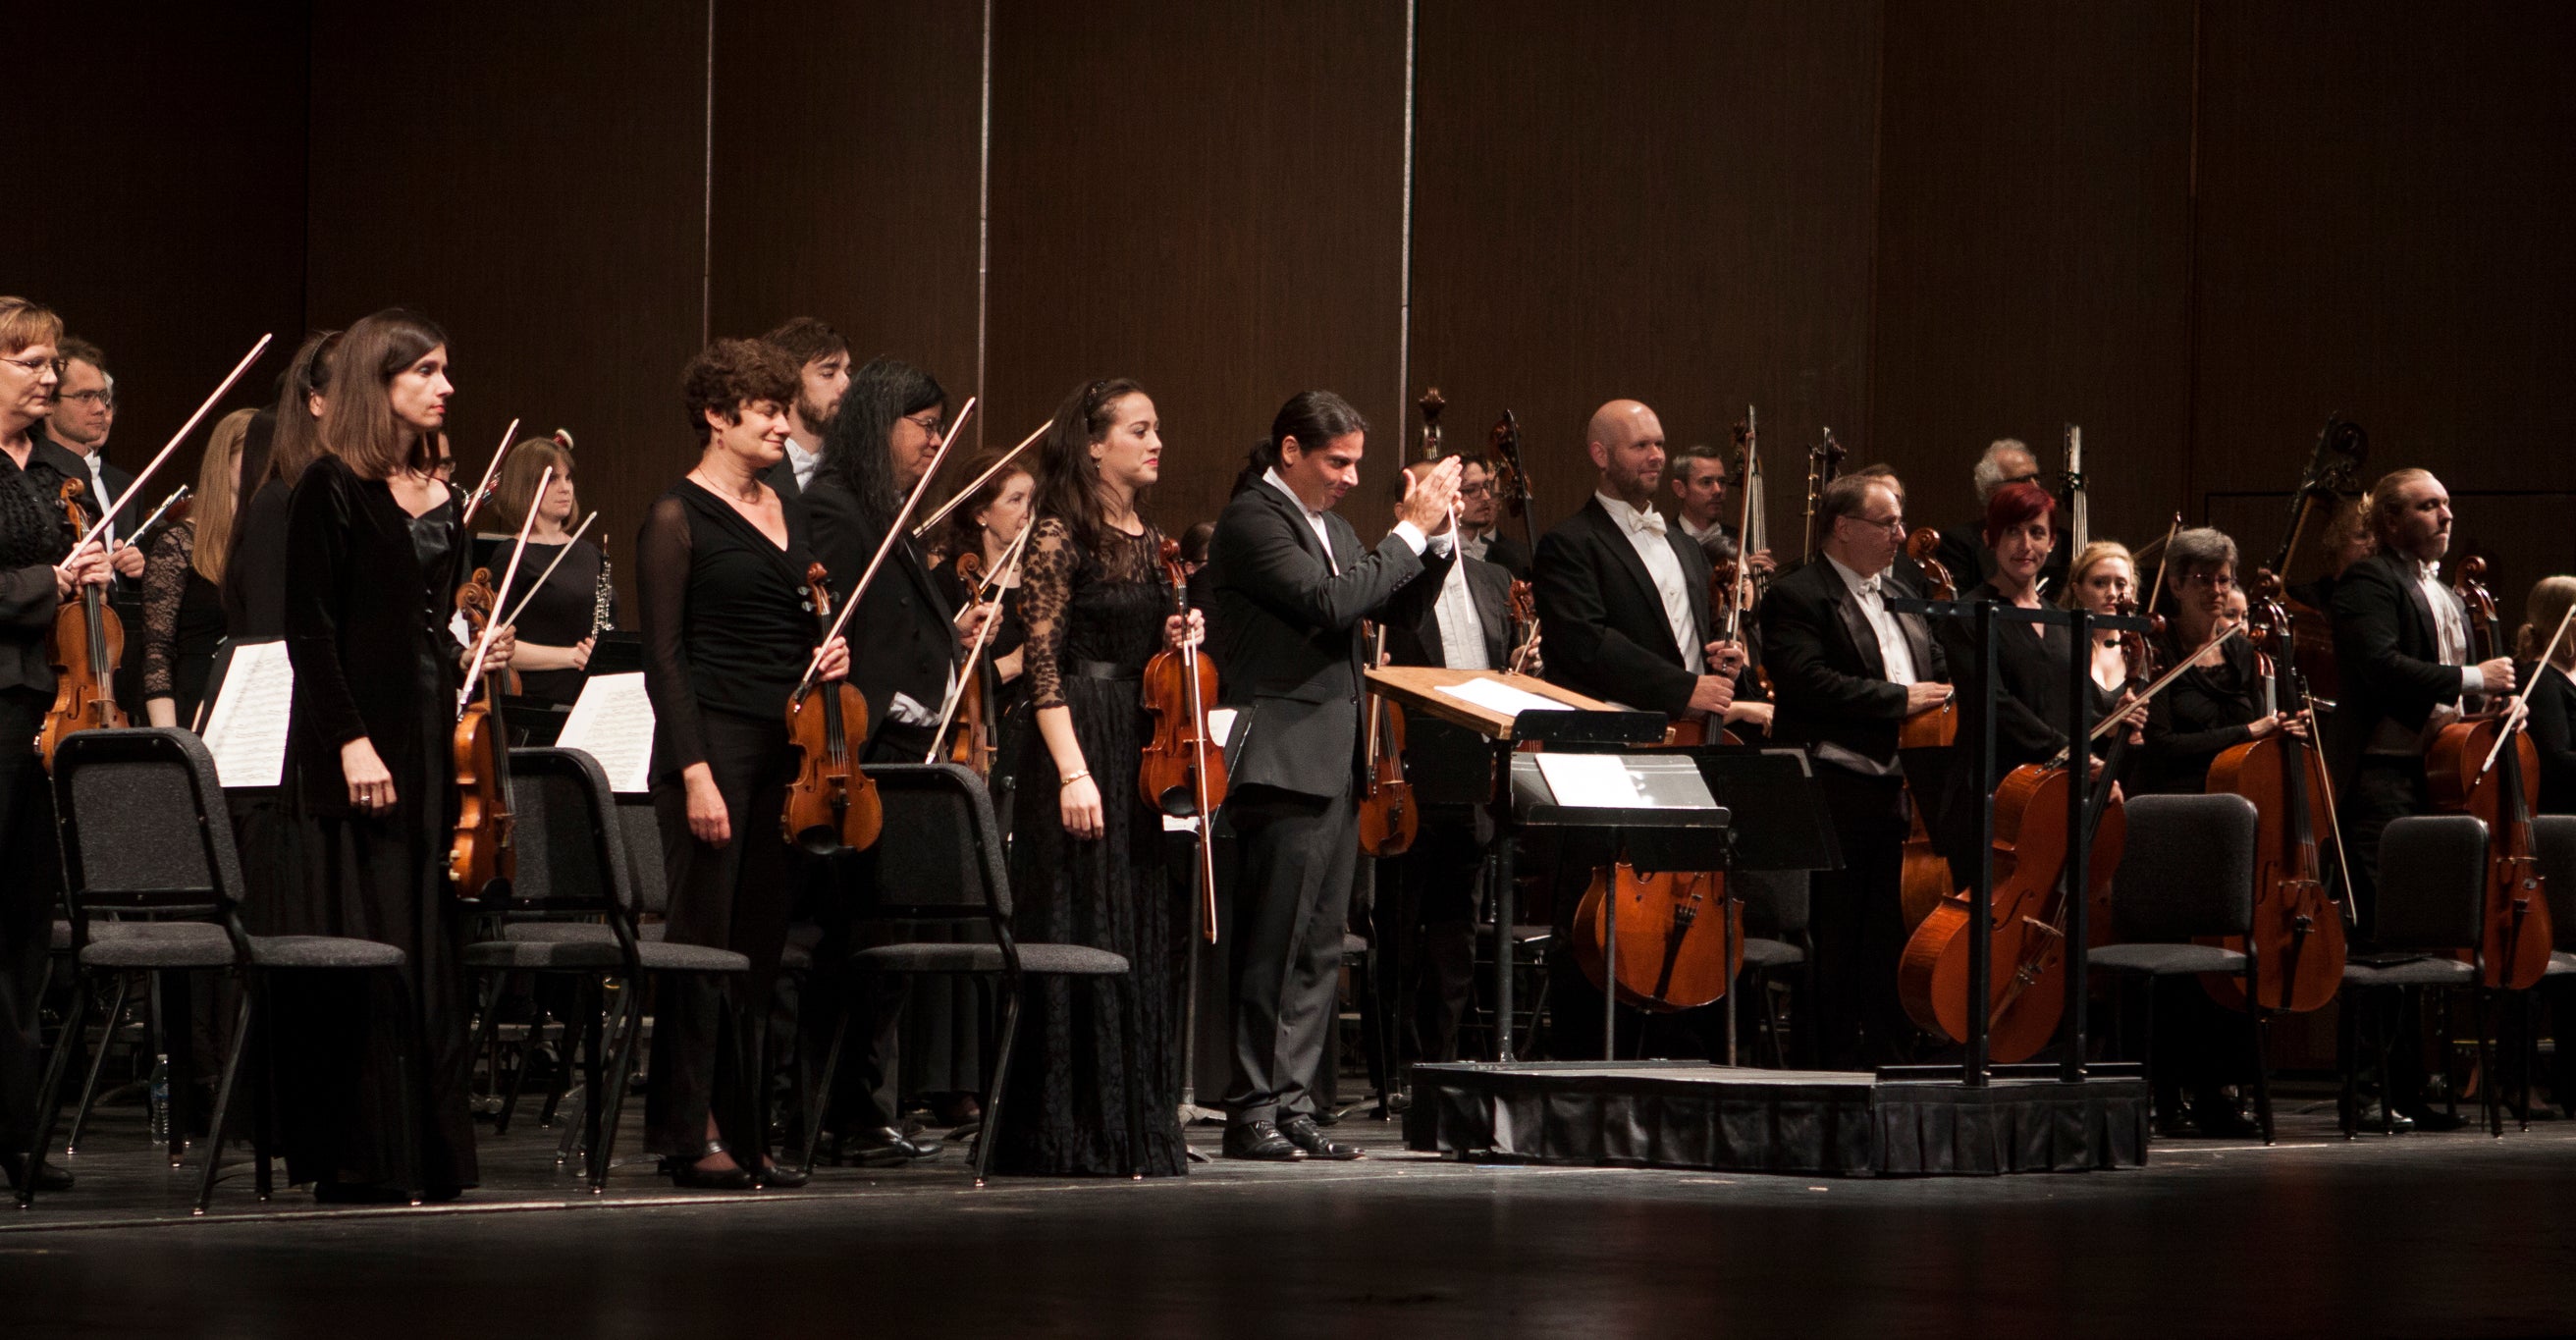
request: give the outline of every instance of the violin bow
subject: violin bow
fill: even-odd
[[[2223,628],[2188,656],[2178,658],[2177,663],[2140,693],[2132,707],[2150,701],[2191,667],[2203,655],[2243,632],[2243,624],[2237,623]],[[2099,740],[2119,726],[2128,709],[2122,709],[2097,722],[2087,735],[2087,744]],[[2052,769],[2066,767],[2071,754],[2070,747],[2060,751],[2047,766]]]
[[[136,474],[121,496],[111,501],[103,499],[98,519],[72,548],[74,553],[96,541],[117,514],[166,462],[173,451],[255,362],[273,338],[273,334],[263,334],[236,366],[141,471]]]
[[[2493,768],[2504,747],[2527,721],[2529,689],[2527,685],[2524,691],[2515,695],[2495,740],[2477,775],[2483,777]],[[2569,627],[2571,619],[2576,619],[2576,607],[2571,607],[2561,621],[2539,659],[2533,678],[2554,667],[2553,659]]]
[[[521,420],[514,418],[508,426],[475,491],[468,496],[459,521],[460,530],[471,521],[480,506],[492,493],[499,465],[515,443],[516,435]]]
[[[537,592],[572,551],[573,545],[579,541],[599,515],[595,509],[568,537],[561,551],[534,580],[521,599],[503,622],[513,625],[533,600]],[[502,590],[508,590],[506,582]],[[522,545],[526,542],[523,536]]]
[[[2155,581],[2146,597],[2143,609],[2152,612],[2163,591],[2171,541],[2178,532],[2182,518],[2182,512],[2177,510],[2166,534],[2158,543],[2161,547]]]
[[[498,631],[505,624],[498,617],[487,620],[479,638],[460,693],[456,710],[458,718],[462,719],[483,671],[485,658]],[[509,588],[519,567],[538,509],[532,506],[525,518],[510,560],[496,594]],[[553,472],[549,465],[543,471],[534,496],[541,498],[550,486]]]
[[[1736,572],[1727,623],[1726,640],[1743,643],[1742,620],[1754,588],[1751,571],[1753,503],[1758,472],[1758,444],[1755,407],[1748,403],[1744,442],[1744,475],[1737,536]]]
[[[922,538],[957,507],[961,505],[986,483],[1008,467],[1013,460],[1030,446],[1052,426],[1052,419],[1041,425],[1001,458],[915,526],[913,534],[916,539]]]
[[[979,629],[974,643],[954,678],[933,737],[933,745],[923,763],[936,763],[943,743],[975,675],[978,661],[992,638],[999,621],[998,617],[988,617]],[[1026,542],[1035,528],[1033,522],[1024,525],[1013,541],[1001,563],[978,586],[975,595],[979,603],[984,590],[1005,582],[1020,567]]]
[[[887,532],[857,583],[841,602],[839,613],[810,658],[809,663],[790,699],[800,700],[814,685],[825,647],[835,638],[839,637],[897,542],[906,537],[906,527],[931,482],[947,458],[977,406],[977,398],[970,396],[922,475],[887,528]]]

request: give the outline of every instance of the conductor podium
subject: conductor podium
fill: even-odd
[[[2067,1171],[2143,1164],[2147,1137],[2143,1084],[2088,1083],[2019,1069],[1971,1086],[1952,1077],[1764,1069],[1693,1061],[1517,1060],[1512,1049],[1512,963],[1498,952],[1492,989],[1499,1061],[1413,1065],[1405,1131],[1408,1148],[1466,1160],[1860,1176]],[[1498,831],[1491,870],[1498,927],[1512,925],[1511,833],[1547,829],[1602,862],[1627,861],[1641,870],[1809,871],[1840,864],[1832,827],[1814,796],[1808,761],[1799,751],[1734,746],[1663,748],[1661,715],[1624,711],[1526,676],[1414,668],[1370,670],[1371,686],[1406,707],[1476,731],[1492,748],[1488,797]],[[1733,990],[1728,991],[1726,1037],[1733,1040]],[[1555,984],[1557,993],[1590,989],[1581,980]],[[1603,1055],[1617,1056],[1615,1031],[1603,1039]],[[1620,1011],[1606,1008],[1605,1030],[1616,1030]],[[1519,748],[1533,740],[1555,760]]]

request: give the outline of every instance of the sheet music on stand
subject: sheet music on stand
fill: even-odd
[[[639,794],[650,790],[650,770],[655,720],[642,672],[589,676],[556,741],[556,747],[584,750],[598,762],[616,794]]]
[[[275,788],[281,784],[295,685],[294,670],[283,639],[225,641],[210,674],[210,687],[195,727],[214,759],[221,787],[230,790]]]

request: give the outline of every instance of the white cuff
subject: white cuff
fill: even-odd
[[[1397,522],[1392,533],[1401,539],[1418,556],[1424,552],[1429,542],[1429,538],[1421,528],[1408,520]]]
[[[2479,667],[2472,665],[2462,667],[2462,693],[2466,695],[2482,693],[2485,688],[2483,672]]]

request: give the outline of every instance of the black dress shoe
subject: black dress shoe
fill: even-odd
[[[760,1167],[752,1174],[755,1182],[762,1188],[791,1189],[807,1186],[811,1179],[809,1171],[791,1168],[772,1162]]]
[[[1289,1140],[1275,1123],[1265,1121],[1228,1124],[1223,1137],[1222,1152],[1227,1158],[1263,1161],[1297,1161],[1306,1158],[1305,1151]]]
[[[703,1190],[742,1191],[753,1189],[755,1182],[752,1172],[740,1166],[712,1170],[699,1168],[697,1162],[683,1156],[666,1159],[664,1167],[675,1188]],[[709,1141],[699,1156],[699,1160],[719,1154],[730,1153],[728,1147],[719,1141]]]
[[[861,1132],[843,1142],[841,1153],[864,1166],[895,1166],[937,1158],[945,1149],[941,1141],[923,1136],[908,1136],[894,1127],[883,1127]]]
[[[37,1191],[51,1193],[71,1190],[75,1184],[73,1175],[56,1163],[48,1162],[41,1168],[35,1187]],[[23,1157],[10,1157],[0,1161],[0,1169],[4,1169],[10,1186],[14,1189],[23,1188],[26,1174],[27,1160]]]
[[[1360,1159],[1363,1153],[1359,1146],[1335,1142],[1325,1136],[1313,1116],[1300,1113],[1286,1118],[1278,1124],[1282,1135],[1310,1158],[1334,1161],[1346,1161]]]

